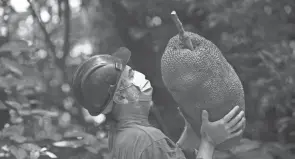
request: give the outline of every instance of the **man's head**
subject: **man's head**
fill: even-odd
[[[151,100],[151,96],[152,88],[148,80],[146,80],[144,75],[138,72],[131,69],[127,64],[132,53],[126,48],[121,48],[112,55],[100,55],[94,56],[87,60],[82,64],[80,65],[75,74],[73,80],[73,90],[75,97],[80,104],[93,116],[95,116],[101,113],[106,114],[111,113],[115,115],[119,115],[122,112],[126,111],[129,105],[134,105],[139,102],[150,101],[144,103],[149,103]],[[122,105],[122,109],[120,108]]]
[[[152,93],[153,89],[149,82],[145,77],[145,75],[137,71],[133,70],[130,66],[126,66],[125,69],[122,74],[121,80],[119,84],[119,86],[113,98],[114,104],[117,106],[114,106],[112,112],[115,118],[120,119],[121,117],[123,118],[127,116],[128,115],[141,115],[147,117],[150,109],[153,104],[152,99]]]

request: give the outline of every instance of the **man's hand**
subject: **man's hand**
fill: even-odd
[[[243,129],[246,120],[244,116],[244,111],[241,111],[236,117],[235,114],[237,114],[239,110],[239,106],[236,106],[227,114],[221,119],[217,121],[214,122],[210,122],[208,118],[208,112],[205,110],[203,110],[202,115],[202,121],[201,132],[202,140],[205,140],[214,146],[215,146],[231,138],[241,135],[243,133]]]

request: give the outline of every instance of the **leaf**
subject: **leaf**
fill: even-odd
[[[13,108],[17,108],[15,109],[20,110],[22,107],[23,106],[19,103],[15,101],[6,101],[6,105],[7,104],[13,107]]]
[[[48,150],[46,147],[44,147],[40,149],[40,152],[44,152]]]
[[[19,76],[22,76],[23,75],[23,71],[22,66],[18,64],[18,63],[7,58],[1,58],[1,63],[8,69]]]
[[[57,158],[57,156],[51,152],[47,151],[45,151],[47,152],[43,153],[51,158]]]
[[[98,154],[100,149],[98,148],[93,147],[89,146],[85,147],[85,149],[92,153],[97,154]]]
[[[92,142],[91,146],[86,146],[85,149],[86,149],[90,152],[96,154],[97,154],[103,149],[108,149],[108,144],[102,141],[95,140],[97,141],[93,143]]]
[[[8,51],[13,53],[18,52],[30,52],[31,50],[31,48],[26,41],[22,40],[12,40],[14,41],[9,41],[9,42],[4,44],[0,49],[0,52],[6,52]]]
[[[232,149],[231,150],[232,153],[236,154],[246,152],[259,148],[261,144],[259,142],[247,139],[243,139],[242,138],[241,143],[242,144],[238,145]]]
[[[53,143],[54,146],[59,147],[67,147],[76,148],[80,147],[84,145],[84,142],[81,140],[76,140],[74,141],[61,141]]]
[[[24,126],[22,125],[13,125],[9,127],[3,129],[2,135],[6,137],[17,136],[15,135],[21,136],[23,134],[24,130]]]
[[[38,159],[40,156],[40,152],[38,151],[31,151],[30,154],[30,159]]]
[[[59,119],[59,125],[63,127],[65,127],[69,125],[71,120],[71,115],[67,112],[66,112],[62,114]]]
[[[97,138],[94,136],[90,134],[84,132],[74,131],[69,131],[65,133],[64,136],[66,138],[72,138],[74,137],[79,138],[83,138],[80,140],[84,142],[84,144],[89,145],[93,144],[93,143],[97,142]]]
[[[0,110],[6,110],[8,108],[2,103],[4,102],[0,101]]]
[[[18,143],[22,143],[26,141],[28,139],[26,137],[16,134],[12,136],[10,136],[10,139]]]
[[[85,138],[83,137],[87,136],[87,133],[84,132],[79,130],[69,130],[71,131],[67,131],[64,133],[64,137],[66,138],[79,137]]]
[[[20,80],[19,80],[16,78],[9,76],[11,77],[1,77],[0,75],[0,87],[9,89],[10,88],[16,85],[17,85]]]
[[[42,148],[37,145],[32,143],[24,143],[26,144],[22,144],[21,147],[26,150],[29,151],[40,151],[41,149]]]
[[[10,148],[9,148],[11,153],[17,158],[15,159],[25,159],[27,157],[27,153],[24,149],[15,147],[16,146],[10,146]]]
[[[90,134],[86,136],[85,136],[83,140],[86,145],[90,145],[94,144],[98,141],[96,137]]]

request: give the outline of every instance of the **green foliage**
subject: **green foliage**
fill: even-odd
[[[32,66],[35,64],[28,64],[32,59],[25,59],[25,52],[30,52],[32,48],[27,45],[22,41],[11,41],[7,44],[4,44],[1,49],[1,53],[8,51],[15,54],[16,48],[20,46],[22,54],[12,57],[1,57],[0,62],[1,68],[1,75],[0,88],[4,90],[8,94],[8,98],[4,101],[1,102],[3,110],[6,107],[10,109],[10,124],[6,124],[5,128],[0,132],[0,147],[2,147],[2,154],[7,156],[9,154],[18,159],[33,158],[38,158],[43,155],[49,156],[51,158],[57,158],[57,156],[48,149],[54,150],[54,147],[67,147],[75,149],[77,148],[84,147],[86,151],[96,154],[107,148],[107,142],[97,134],[97,136],[84,131],[81,125],[77,124],[77,122],[71,119],[72,115],[71,113],[57,108],[60,106],[52,106],[42,103],[41,96],[49,90],[45,79],[42,72],[37,70]],[[38,98],[30,99],[34,96],[39,96]],[[39,146],[41,142],[43,146]],[[22,63],[19,62],[21,59]]]
[[[291,38],[294,31],[294,21],[292,24],[291,18],[294,14],[294,1],[289,0],[279,1],[250,0],[248,1],[237,1],[230,3],[225,3],[228,8],[224,9],[218,7],[211,9],[212,13],[208,15],[208,20],[205,25],[208,32],[215,30],[214,34],[220,35],[213,39],[223,50],[228,59],[235,67],[244,84],[246,91],[249,114],[249,119],[263,120],[264,125],[271,131],[276,135],[269,138],[264,138],[264,134],[257,136],[261,139],[266,140],[274,139],[288,143],[293,142],[289,134],[295,130],[290,131],[290,127],[293,127],[292,121],[294,121],[294,86],[294,82],[295,76],[294,71],[294,39]],[[225,28],[222,30],[217,28]]]

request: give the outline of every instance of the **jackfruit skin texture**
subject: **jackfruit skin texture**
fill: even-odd
[[[210,41],[199,35],[191,32],[185,32],[185,36],[189,36],[191,38],[194,49],[193,51],[185,48],[179,39],[179,35],[176,35],[169,40],[161,60],[161,67],[162,77],[164,84],[185,115],[187,120],[192,126],[197,135],[200,136],[201,118],[201,113],[204,109],[208,111],[210,121],[216,121],[224,117],[234,106],[238,105],[245,111],[244,89],[240,80],[233,68],[224,57],[218,47]],[[216,149],[221,150],[228,150],[238,144],[242,136],[240,136],[226,141],[217,146]]]

